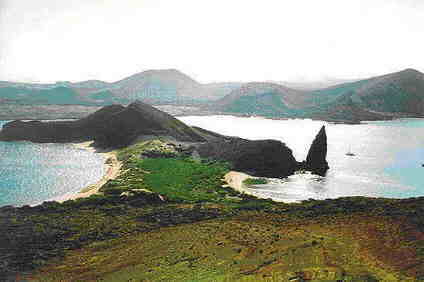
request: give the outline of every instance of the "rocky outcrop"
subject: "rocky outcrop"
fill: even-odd
[[[123,110],[112,115],[104,124],[100,133],[95,139],[97,145],[105,147],[123,147],[130,144],[140,136],[152,135],[155,136],[168,136],[180,141],[191,142],[206,142],[205,138],[190,127],[170,115],[147,104],[138,101],[131,104]]]
[[[325,128],[323,125],[313,141],[309,150],[306,160],[303,165],[305,169],[309,170],[316,174],[320,175],[324,175],[329,168],[326,158],[327,152],[327,138]]]
[[[282,142],[275,140],[255,140],[255,141],[238,138],[227,138],[226,140],[211,142],[198,146],[197,151],[201,158],[205,158],[229,162],[233,170],[244,172],[254,176],[271,177],[285,177],[292,174],[297,168],[297,163],[290,149]]]
[[[116,105],[107,106],[84,118],[76,121],[45,122],[35,121],[24,122],[19,120],[5,124],[0,132],[0,140],[5,141],[12,141],[25,140],[35,142],[46,142],[50,143],[67,142],[74,142],[90,140],[95,140],[98,146],[107,147],[123,147],[129,145],[141,135],[168,136],[180,141],[195,142],[205,142],[206,140],[202,135],[180,121],[170,115],[151,106],[140,102],[134,102],[128,106]]]

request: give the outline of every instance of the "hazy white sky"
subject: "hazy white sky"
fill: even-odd
[[[301,80],[317,80],[329,78],[355,78],[391,72],[411,67],[424,72],[424,0],[197,0],[0,0],[0,80],[50,82],[60,80],[76,81],[90,79],[113,81],[146,69],[177,68],[201,82],[222,81]]]

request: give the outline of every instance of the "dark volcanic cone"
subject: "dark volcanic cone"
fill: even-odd
[[[147,135],[158,136],[166,136],[177,140],[189,142],[205,142],[206,140],[201,134],[172,116],[149,105],[141,102],[134,102],[128,106],[116,105],[107,106],[84,118],[74,121],[59,121],[49,122],[31,121],[27,122],[19,121],[15,121],[5,124],[0,132],[0,141],[11,141],[26,140],[34,142],[50,142],[54,143],[63,142],[77,142],[82,141],[95,140],[98,145],[104,147],[124,147],[137,140],[138,137]]]
[[[94,140],[100,145],[106,147],[124,147],[132,143],[140,136],[150,135],[157,136],[166,136],[174,138],[177,140],[189,142],[203,142],[207,141],[204,137],[187,125],[170,115],[147,104],[138,101],[131,104],[121,111],[114,114],[104,123],[102,133]]]

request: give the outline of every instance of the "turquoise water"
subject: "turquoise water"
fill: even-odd
[[[28,142],[0,142],[0,206],[9,205],[14,205],[19,206],[27,204],[36,204],[44,201],[61,197],[68,194],[73,194],[79,191],[83,188],[98,181],[105,174],[104,158],[101,156],[88,151],[76,148],[69,144],[36,144]],[[0,126],[5,122],[0,122]]]
[[[363,196],[401,198],[424,196],[424,154],[424,119],[409,119],[379,122],[369,122],[359,125],[329,124],[321,121],[303,120],[274,120],[259,118],[247,118],[227,116],[191,116],[178,118],[191,125],[195,125],[224,134],[253,139],[275,139],[283,141],[291,148],[296,159],[300,161],[306,158],[307,151],[313,139],[321,126],[326,125],[328,140],[328,160],[330,169],[325,177],[303,174],[294,175],[282,180],[273,179],[270,184],[257,186],[250,191],[260,196],[288,202],[311,198],[318,199],[334,198],[346,196]],[[103,157],[84,150],[78,149],[68,144],[35,144],[27,142],[0,142],[0,206],[13,205],[36,204],[46,200],[58,198],[64,195],[76,193],[84,187],[97,181],[104,173]],[[354,158],[344,155],[350,150],[355,153]]]
[[[238,136],[250,139],[276,139],[285,142],[293,151],[294,155],[298,161],[304,160],[312,140],[322,125],[326,125],[328,140],[328,160],[330,168],[325,177],[303,174],[294,175],[282,180],[273,179],[270,184],[256,186],[251,191],[258,196],[267,197],[287,202],[304,200],[310,198],[319,199],[334,198],[346,196],[361,196],[403,198],[424,196],[424,167],[420,166],[424,163],[424,119],[406,119],[391,121],[368,122],[358,125],[332,124],[320,121],[304,120],[273,120],[261,118],[252,118],[225,116],[189,116],[178,118],[184,122],[227,135]],[[350,150],[355,154],[354,158],[344,155]]]

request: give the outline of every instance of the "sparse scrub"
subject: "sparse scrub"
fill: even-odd
[[[248,178],[243,181],[243,184],[248,185],[256,185],[267,184],[268,182],[269,181],[265,178]]]

